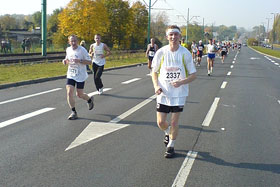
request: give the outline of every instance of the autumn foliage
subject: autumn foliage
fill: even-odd
[[[136,48],[143,47],[147,31],[148,13],[145,6],[139,2],[134,3],[130,8],[128,1],[118,0],[72,0],[58,16],[58,32],[64,36],[68,36],[75,33],[79,38],[87,41],[88,43],[93,42],[94,35],[98,33],[102,35],[104,41],[109,44],[109,46],[121,49]]]

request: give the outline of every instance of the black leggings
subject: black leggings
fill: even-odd
[[[101,78],[104,68],[104,64],[103,66],[98,66],[98,65],[94,63],[93,62],[92,67],[94,74],[94,78],[93,76],[94,81],[97,91],[101,88],[103,88],[103,86]]]

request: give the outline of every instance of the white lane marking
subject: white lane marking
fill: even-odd
[[[94,91],[96,92],[89,93],[88,95],[89,97],[100,94],[97,92],[99,91]],[[113,88],[104,88],[103,91],[104,92],[111,90]]]
[[[91,122],[83,131],[65,150],[66,151],[83,144],[103,136],[118,130],[126,127],[130,125],[128,124],[116,124],[120,121],[125,118],[139,109],[152,101],[156,98],[156,95],[154,95],[140,103],[126,112],[125,112],[119,116],[113,119],[109,122],[108,123],[102,122]]]
[[[278,100],[279,105],[280,104],[280,100]]]
[[[279,63],[275,63],[275,65],[279,66]]]
[[[140,80],[142,78],[135,78],[121,83],[122,84],[127,84]]]
[[[234,66],[232,65],[230,66],[231,70]]]
[[[20,116],[6,121],[0,123],[0,128],[2,128],[18,122],[32,117],[36,116],[41,114],[55,109],[56,108],[43,108],[45,109],[38,110],[31,113]]]
[[[231,74],[231,72],[229,72],[228,71],[227,76],[230,76]]]
[[[29,95],[17,98],[8,100],[6,101],[0,102],[0,105],[16,101],[25,99],[36,96],[48,93],[57,91],[63,89],[61,88],[58,88],[50,90],[42,92],[41,92],[34,94]]]
[[[80,145],[88,142],[103,136],[111,133],[118,130],[126,127],[130,125],[126,124],[121,124],[109,123],[95,122],[91,122],[82,132],[65,150],[66,151],[71,149]]]
[[[193,151],[189,151],[179,171],[172,185],[172,187],[184,187],[191,170],[191,169],[196,157],[197,157],[198,152]]]
[[[209,126],[212,119],[214,115],[218,105],[220,98],[216,97],[212,105],[205,118],[202,124],[202,126]]]
[[[234,64],[235,64],[235,61],[231,62]]]
[[[275,63],[275,61],[271,60],[272,63]]]
[[[261,58],[254,57],[249,58],[252,60],[256,60]]]
[[[225,88],[227,84],[227,83],[228,82],[224,81],[221,86],[221,89],[225,89]]]

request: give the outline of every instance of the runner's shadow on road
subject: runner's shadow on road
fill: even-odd
[[[280,174],[280,164],[272,164],[254,163],[245,162],[239,163],[234,163],[228,162],[224,160],[213,156],[208,152],[198,152],[198,155],[196,159],[197,160],[204,162],[209,162],[218,165],[232,167],[243,169],[259,170],[264,171],[269,171],[278,174]]]
[[[198,131],[212,133],[216,133],[219,131],[215,130],[209,130],[198,126],[202,126],[200,125],[191,125],[193,126],[187,125],[179,125],[179,129],[186,129]]]
[[[190,150],[178,150],[180,149],[177,150],[175,146],[175,154],[174,158],[183,158],[187,157],[187,155],[189,151]]]

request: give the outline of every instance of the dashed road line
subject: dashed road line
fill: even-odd
[[[224,81],[221,86],[221,89],[225,89],[225,88],[227,84],[227,83],[228,82]]]
[[[231,70],[234,66],[232,65],[230,66]]]
[[[231,74],[231,72],[229,72],[228,71],[227,76],[230,76]]]
[[[48,112],[55,109],[56,108],[43,108],[45,109],[38,110],[31,113],[20,116],[6,121],[0,123],[0,128],[2,128],[13,124],[24,120],[30,118],[41,114],[44,113]]]
[[[33,97],[40,95],[42,95],[48,93],[54,92],[63,89],[61,88],[58,88],[54,89],[46,91],[40,92],[38,93],[25,96],[13,99],[12,99],[5,101],[0,102],[0,105],[8,103],[17,101]]]
[[[202,126],[209,126],[214,115],[218,105],[220,98],[218,97],[217,96],[211,106],[210,110],[208,112],[202,124]]]
[[[87,95],[90,96],[90,97],[96,95],[98,95],[100,93],[97,91],[90,93]],[[104,88],[103,91],[104,92],[111,90],[113,89],[111,88]]]
[[[127,84],[140,80],[142,78],[135,78],[121,83],[122,84]]]
[[[184,187],[190,172],[193,164],[197,156],[198,152],[193,151],[189,151],[176,177],[172,185],[172,187]]]

